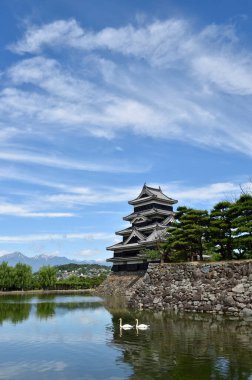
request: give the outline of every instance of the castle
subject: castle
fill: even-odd
[[[177,201],[165,195],[160,188],[154,188],[144,184],[144,185],[138,197],[128,202],[130,205],[134,206],[134,212],[124,217],[123,220],[130,222],[131,226],[125,229],[116,232],[116,235],[122,236],[122,242],[112,245],[106,249],[114,252],[114,256],[106,260],[113,263],[112,271],[116,272],[123,271],[133,271],[146,270],[149,262],[154,262],[144,254],[144,249],[156,249],[160,242],[165,241],[167,234],[167,230],[169,226],[174,220],[173,206]]]

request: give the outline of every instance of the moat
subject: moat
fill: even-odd
[[[190,313],[182,314],[132,311],[123,307],[119,299],[105,299],[83,294],[71,295],[47,295],[1,296],[0,301],[0,338],[1,342],[0,369],[0,379],[30,380],[61,379],[82,380],[165,379],[187,380],[222,379],[252,380],[252,319]],[[119,317],[122,317],[124,323],[134,324],[137,317],[141,323],[148,323],[151,327],[145,331],[133,329],[129,331],[119,331]]]

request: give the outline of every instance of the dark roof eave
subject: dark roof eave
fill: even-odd
[[[143,261],[151,262],[154,260],[150,258],[148,258],[145,256],[133,256],[135,257],[131,256],[133,257],[119,258],[113,258],[115,257],[107,259],[106,258],[106,262],[112,262],[112,263],[117,262],[134,261],[138,261],[142,260]]]
[[[178,203],[178,200],[173,199],[168,197],[165,198],[167,199],[160,198],[156,195],[154,195],[147,197],[143,198],[135,199],[127,202],[131,205],[135,205],[139,204],[152,200],[157,200],[163,203],[174,204]]]
[[[174,213],[173,211],[167,210],[163,210],[155,208],[155,209],[146,210],[139,212],[130,214],[122,218],[124,219],[122,220],[129,221],[133,219],[138,216],[140,217],[142,213],[142,216],[147,216],[155,214],[167,215],[173,215]]]
[[[141,244],[137,243],[125,245],[123,244],[111,246],[106,248],[106,250],[111,251],[128,251],[136,249],[140,249],[144,246],[154,246],[152,245],[158,241],[155,240],[151,240],[153,241],[141,241]],[[164,241],[166,240],[165,238]]]
[[[154,199],[158,198],[157,197],[153,195],[150,195],[150,196],[142,198],[138,198],[128,201],[128,204],[133,205],[144,202]]]
[[[124,235],[130,235],[132,231],[132,228],[128,228],[130,229],[121,230],[114,233],[117,235],[121,235],[119,236]]]

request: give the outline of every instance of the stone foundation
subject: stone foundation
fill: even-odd
[[[134,290],[129,297],[129,305],[137,309],[168,310],[198,312],[252,316],[252,260],[242,261],[206,263],[156,264],[151,264],[141,282],[138,282]]]
[[[147,271],[139,272],[141,271],[135,272],[125,272],[121,271],[123,272],[112,273],[108,276],[106,280],[98,287],[96,293],[102,296],[110,296],[115,295],[126,296],[128,299],[134,293],[136,288],[140,286],[140,283],[144,276]]]

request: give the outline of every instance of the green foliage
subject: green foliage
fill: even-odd
[[[4,262],[0,264],[0,289],[3,290],[8,290],[12,288],[13,287],[14,279],[14,268],[10,267],[7,262]]]
[[[14,277],[13,286],[18,290],[27,290],[31,288],[32,284],[32,271],[31,266],[25,264],[19,263],[17,263],[14,269]]]
[[[203,253],[205,252],[205,244],[207,237],[209,221],[209,216],[207,210],[197,210],[190,208],[184,207],[178,207],[175,217],[176,221],[171,228],[168,229],[169,236],[166,244],[169,251],[170,261],[180,261],[191,260],[195,256],[199,256],[202,261],[203,257]]]
[[[107,276],[106,271],[98,276],[89,277],[77,276],[71,276],[65,279],[59,280],[56,277],[57,271],[56,267],[45,266],[40,268],[39,272],[32,274],[31,267],[25,264],[19,263],[14,267],[10,267],[5,261],[0,266],[0,290],[6,290],[4,291],[15,290],[41,289],[86,289],[95,287],[101,284]],[[101,266],[95,264],[95,269],[100,269]],[[43,312],[41,309],[41,315]],[[105,268],[109,270],[106,266]]]
[[[252,258],[252,196],[249,194],[242,194],[238,200],[234,202],[223,201],[216,204],[211,211],[210,216],[206,210],[197,210],[183,206],[178,208],[175,214],[175,222],[168,229],[168,237],[165,243],[159,243],[157,249],[144,251],[149,258],[169,262],[185,261],[199,258],[202,260],[204,254],[210,255],[211,259],[217,261],[238,258]]]
[[[53,289],[55,285],[57,280],[56,277],[56,272],[57,272],[55,267],[48,266],[45,266],[41,267],[38,273],[38,285],[44,289]]]
[[[217,253],[219,254],[223,260],[228,259],[232,259],[233,255],[233,241],[232,234],[233,216],[232,209],[233,205],[230,202],[224,201],[216,204],[211,212],[210,219],[210,226],[209,230],[210,236],[210,240],[215,248]]]
[[[161,258],[161,254],[160,250],[156,249],[157,250],[151,249],[153,250],[149,249],[146,249],[141,251],[141,254],[145,255],[149,258],[153,260],[156,260]]]
[[[234,254],[236,258],[252,258],[252,196],[249,194],[243,194],[235,203],[232,208],[233,225],[233,234]]]
[[[70,276],[69,278],[63,279],[58,280],[56,284],[56,289],[90,289],[98,286],[103,282],[106,277],[107,276],[91,277],[86,277]]]
[[[219,261],[223,260],[223,259],[220,253],[214,253],[211,257],[212,261]]]
[[[170,246],[166,243],[168,242],[157,242],[157,246],[156,249],[146,249],[141,252],[144,255],[152,260],[161,260],[161,262],[169,262],[171,261],[170,256]]]
[[[78,271],[78,273],[86,274],[93,270],[103,270],[106,272],[110,272],[110,267],[104,265],[94,264],[79,264],[69,263],[71,264],[67,264],[56,266],[57,272],[62,271],[72,272],[73,271]]]

